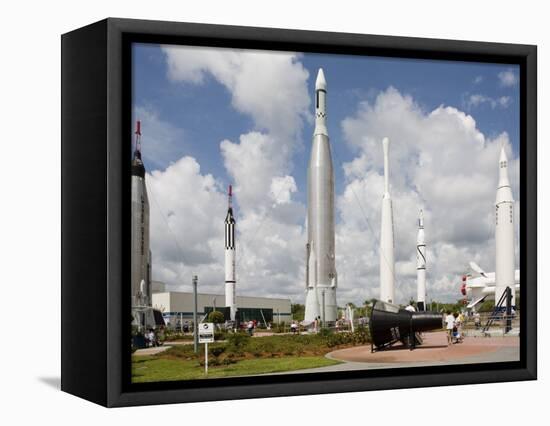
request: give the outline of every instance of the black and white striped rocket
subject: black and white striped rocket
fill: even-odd
[[[426,247],[424,229],[423,211],[421,209],[420,211],[418,223],[417,246],[417,250],[416,254],[417,258],[417,307],[420,312],[426,310]]]
[[[328,132],[326,123],[327,119],[327,85],[323,71],[319,69],[315,86],[315,125],[308,171],[308,196],[306,262],[306,286],[305,321],[313,321],[319,317],[325,321],[332,322],[337,321],[337,303],[336,299],[337,279],[337,274],[335,266],[335,221],[334,198],[334,176]]]
[[[230,308],[230,316],[232,321],[235,321],[236,309],[235,298],[236,276],[236,268],[235,261],[236,257],[235,230],[236,223],[233,215],[232,202],[232,186],[229,184],[228,193],[228,208],[225,220],[225,306]]]

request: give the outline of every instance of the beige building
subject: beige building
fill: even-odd
[[[269,323],[274,324],[286,322],[287,323],[292,319],[290,299],[261,297],[236,296],[237,318],[241,321],[257,320],[260,324]],[[182,321],[190,321],[193,317],[193,292],[160,292],[152,294],[152,304],[155,309],[159,309],[162,312],[166,322],[173,326]],[[225,296],[220,294],[219,295],[209,294],[198,294],[197,306],[199,322],[211,311],[216,310],[221,311],[227,317],[229,308],[225,308]]]

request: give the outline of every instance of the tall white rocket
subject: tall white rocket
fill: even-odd
[[[327,86],[323,70],[319,69],[315,85],[315,127],[313,137],[311,155],[308,170],[308,201],[307,224],[308,241],[306,245],[306,288],[305,321],[312,321],[319,317],[329,323],[337,320],[337,304],[336,300],[337,274],[335,266],[335,229],[334,196],[334,177],[328,132],[326,123],[327,115]]]
[[[500,151],[499,166],[499,179],[496,197],[495,210],[495,232],[496,254],[495,285],[495,303],[497,303],[508,286],[512,289],[512,306],[515,305],[514,295],[515,285],[515,265],[514,242],[514,202],[511,188],[508,176],[508,163],[505,151],[503,146]]]
[[[384,137],[383,141],[384,163],[384,193],[382,201],[381,227],[380,250],[380,300],[391,303],[395,303],[394,292],[394,241],[393,222],[392,203],[389,191],[389,139]]]
[[[424,229],[423,211],[420,210],[418,225],[417,244],[417,254],[416,252],[417,260],[417,307],[420,312],[426,310],[426,247]]]
[[[235,321],[236,309],[235,297],[236,277],[236,270],[235,260],[236,256],[235,233],[235,227],[236,223],[233,215],[232,202],[232,186],[229,184],[228,193],[228,208],[225,220],[225,306],[230,308],[230,317],[232,321]]]

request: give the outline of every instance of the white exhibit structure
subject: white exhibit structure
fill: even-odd
[[[392,202],[389,190],[389,139],[384,137],[383,141],[384,163],[384,192],[382,202],[380,249],[380,300],[389,303],[395,303],[394,290],[394,238],[393,223]]]
[[[461,292],[468,302],[467,307],[469,309],[475,308],[478,304],[482,302],[487,298],[493,298],[495,294],[495,272],[486,272],[478,265],[474,262],[470,262],[470,268],[472,269],[472,273],[463,276],[462,279]],[[514,293],[518,293],[520,289],[520,272],[517,268],[514,273]]]
[[[326,123],[327,115],[326,109],[327,103],[327,86],[323,70],[319,69],[315,85],[315,127],[313,137],[311,155],[308,170],[308,180],[307,184],[308,192],[306,263],[306,287],[305,322],[311,322],[317,319],[327,322],[334,322],[337,318],[337,304],[336,300],[337,276],[335,265],[335,223],[334,200],[334,176],[328,132]]]
[[[495,304],[499,301],[508,286],[513,290],[515,289],[515,264],[514,241],[514,201],[508,175],[508,163],[505,151],[503,146],[500,151],[499,166],[499,178],[496,197],[495,210],[495,233],[496,255],[495,284]],[[512,306],[515,306],[515,291],[512,291]]]
[[[230,319],[235,322],[236,310],[235,296],[236,278],[236,266],[235,261],[236,257],[235,228],[236,222],[233,215],[232,202],[232,187],[230,184],[228,191],[228,208],[225,220],[225,301],[225,306],[230,308]]]
[[[417,249],[416,253],[417,261],[417,307],[420,312],[426,310],[426,248],[424,226],[423,211],[420,210],[418,225],[417,244]]]

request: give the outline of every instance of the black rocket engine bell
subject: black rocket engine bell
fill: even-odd
[[[380,301],[377,301],[373,307],[370,319],[370,331],[373,346],[378,349],[382,349],[390,346],[400,340],[412,350],[417,344],[422,342],[418,333],[439,329],[443,327],[443,318],[442,314],[435,312],[413,312],[403,309],[396,305]]]

